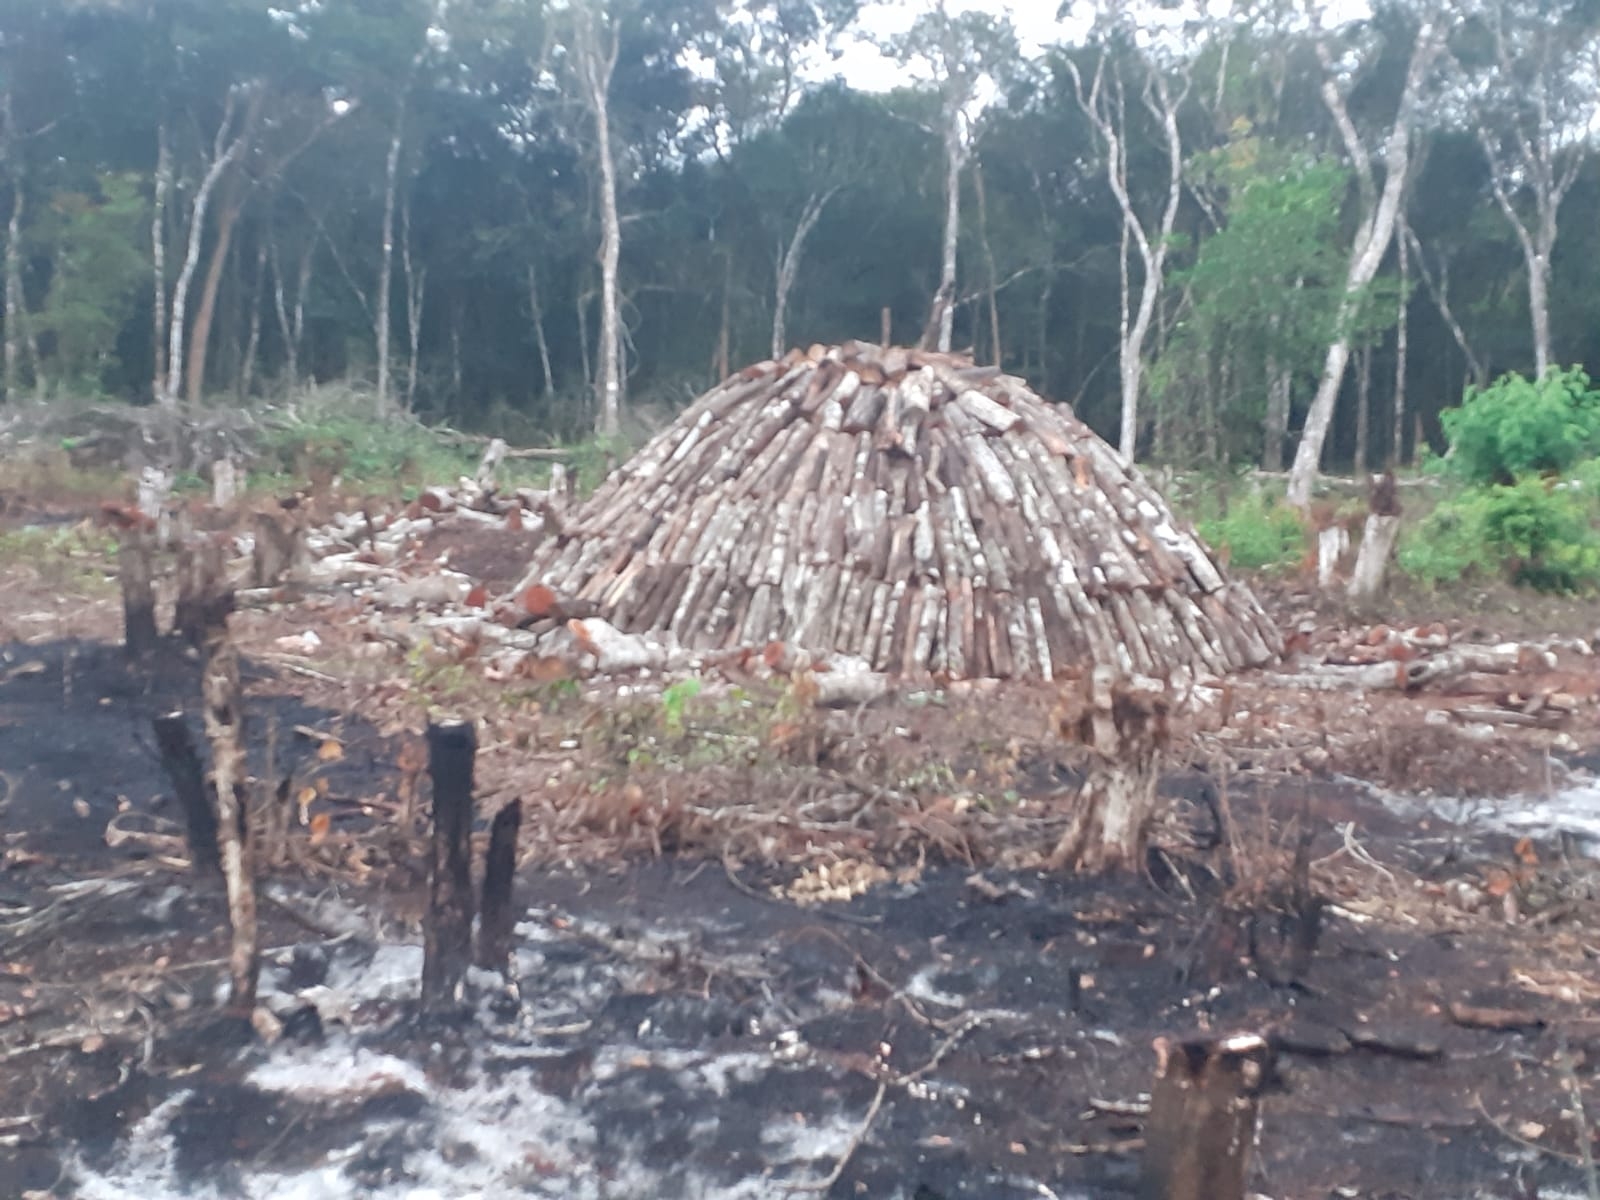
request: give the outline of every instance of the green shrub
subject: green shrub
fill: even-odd
[[[1510,373],[1483,389],[1469,388],[1460,407],[1442,413],[1442,424],[1451,441],[1453,472],[1470,483],[1508,485],[1528,474],[1563,474],[1583,460],[1600,454],[1600,393],[1591,388],[1588,376],[1579,368],[1551,370],[1538,382]]]
[[[1402,541],[1399,562],[1409,574],[1432,585],[1472,576],[1503,576],[1510,581],[1545,591],[1578,591],[1600,585],[1600,534],[1595,524],[1596,507],[1593,494],[1581,481],[1553,482],[1531,475],[1514,484],[1472,488],[1442,503]],[[1586,464],[1583,473],[1600,474],[1593,464]]]
[[[1258,494],[1244,496],[1233,501],[1224,514],[1197,521],[1197,530],[1213,549],[1226,554],[1231,565],[1248,569],[1297,564],[1303,556],[1306,544],[1305,531],[1298,514],[1291,508],[1279,502],[1269,502]]]

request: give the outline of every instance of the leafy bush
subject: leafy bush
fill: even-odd
[[[1537,382],[1510,373],[1484,389],[1469,388],[1460,407],[1442,413],[1442,423],[1452,445],[1453,471],[1472,484],[1509,484],[1528,474],[1563,474],[1583,460],[1600,454],[1600,393],[1592,389],[1587,375],[1578,367],[1566,371],[1552,370]]]
[[[1432,585],[1474,575],[1503,575],[1511,581],[1545,591],[1576,591],[1600,585],[1600,531],[1596,530],[1594,493],[1580,482],[1551,482],[1529,475],[1515,484],[1473,488],[1441,504],[1403,540],[1398,559],[1405,571]],[[1590,463],[1584,473],[1600,474]]]
[[[1306,542],[1304,528],[1298,515],[1293,509],[1279,502],[1269,502],[1258,494],[1235,499],[1222,515],[1198,520],[1197,529],[1208,544],[1215,550],[1226,555],[1231,566],[1253,569],[1298,563],[1304,554]]]

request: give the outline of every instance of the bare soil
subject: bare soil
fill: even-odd
[[[1470,730],[1441,696],[1302,694],[1245,677],[1184,735],[1165,789],[1173,803],[1144,878],[1112,882],[1056,876],[1037,868],[1070,798],[1075,759],[1053,734],[1051,691],[1023,686],[908,697],[851,714],[800,713],[760,684],[710,688],[666,721],[658,682],[484,681],[456,647],[391,654],[346,598],[326,597],[237,615],[254,771],[291,780],[297,815],[265,908],[264,1023],[222,1012],[226,916],[218,887],[192,877],[149,718],[197,705],[197,663],[177,646],[147,664],[123,658],[110,589],[59,590],[105,563],[64,574],[32,561],[0,565],[0,1195],[886,1197],[1132,1196],[1156,1035],[1260,1029],[1277,1037],[1288,1085],[1265,1104],[1254,1189],[1270,1197],[1583,1197],[1583,1144],[1600,1149],[1600,872],[1582,838],[1476,818],[1470,796],[1498,813],[1587,787],[1596,760],[1595,658],[1565,651],[1550,686],[1580,702],[1564,727]],[[425,1021],[414,1011],[425,787],[415,740],[428,716],[448,711],[480,720],[480,815],[515,795],[526,801],[515,980],[475,976],[477,1007],[456,1022]],[[496,586],[515,578],[526,549],[484,539],[449,549],[453,564]],[[1306,619],[1330,639],[1375,617],[1326,612],[1288,587],[1271,596],[1286,628]],[[1291,889],[1293,849],[1303,835],[1322,912],[1306,969],[1294,957],[1310,933]],[[1532,627],[1441,600],[1398,612],[1511,635]],[[1593,605],[1547,610],[1537,632],[1589,636]],[[310,629],[315,652],[287,649]]]

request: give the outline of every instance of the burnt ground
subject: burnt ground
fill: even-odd
[[[63,576],[0,563],[0,1196],[945,1197],[1134,1195],[1142,1114],[1156,1035],[1267,1030],[1279,1040],[1287,1087],[1266,1102],[1254,1189],[1273,1198],[1587,1196],[1580,1147],[1600,1112],[1600,900],[1583,838],[1558,836],[1552,823],[1527,839],[1451,797],[1467,792],[1528,791],[1501,816],[1534,810],[1541,776],[1556,795],[1589,795],[1582,769],[1594,742],[1580,727],[1561,748],[1533,733],[1453,741],[1400,696],[1357,706],[1240,690],[1251,711],[1221,729],[1198,732],[1193,763],[1167,781],[1175,812],[1146,877],[1112,884],[1039,871],[1025,844],[1048,838],[1072,764],[1041,751],[1048,698],[1022,690],[977,696],[970,705],[909,702],[813,724],[757,702],[707,698],[685,729],[613,691],[597,699],[576,689],[466,683],[455,658],[411,653],[381,663],[349,633],[353,613],[340,597],[235,618],[245,658],[253,769],[288,779],[306,814],[270,875],[262,941],[269,947],[255,1023],[221,1010],[226,948],[219,889],[195,879],[150,736],[149,717],[196,701],[195,663],[175,647],[158,662],[131,666],[115,646],[115,604],[102,587],[62,594]],[[407,749],[429,712],[470,711],[481,718],[482,813],[510,794],[527,797],[513,982],[474,975],[474,1009],[456,1021],[423,1020],[414,1011],[421,940],[414,750]],[[1308,967],[1297,971],[1288,848],[1306,831],[1315,888],[1329,903]],[[1435,785],[1402,803],[1326,766],[1339,753],[1383,782]],[[854,874],[875,885],[851,899],[799,904],[824,866],[836,883]],[[1213,838],[1207,787],[1228,798],[1238,831],[1230,855]],[[762,712],[761,753],[697,750],[744,737],[752,703]],[[320,631],[315,656],[287,654],[280,639]]]

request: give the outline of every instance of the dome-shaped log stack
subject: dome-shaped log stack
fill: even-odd
[[[686,648],[709,651],[783,643],[815,652],[856,655],[880,671],[909,676],[1052,678],[1103,664],[1148,675],[1219,674],[1269,661],[1281,650],[1277,631],[1247,587],[1230,581],[1194,533],[1175,518],[1159,494],[1065,406],[1048,404],[1017,378],[952,355],[847,343],[751,366],[705,395],[608,479],[536,554],[523,585],[542,584],[629,632],[668,635]]]

